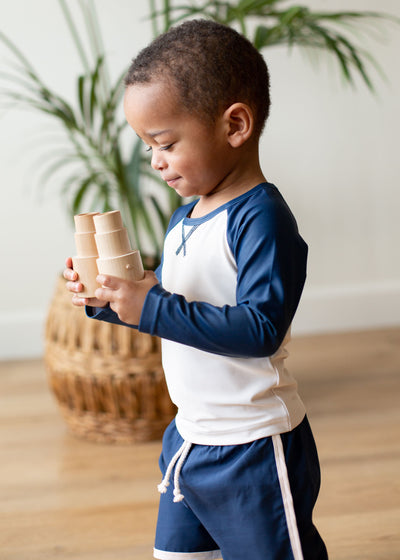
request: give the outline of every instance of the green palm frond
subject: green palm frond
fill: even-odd
[[[153,173],[140,141],[134,142],[129,157],[123,157],[124,133],[127,123],[119,114],[124,90],[123,79],[126,69],[112,83],[93,0],[76,0],[84,26],[85,38],[71,11],[71,4],[64,0],[58,1],[72,40],[78,54],[82,69],[76,80],[75,99],[72,103],[46,85],[30,61],[6,34],[0,31],[0,42],[12,56],[12,62],[5,65],[0,73],[0,101],[4,108],[26,108],[42,114],[56,122],[63,133],[66,143],[61,149],[48,140],[42,159],[39,184],[44,190],[57,185],[66,199],[71,214],[92,210],[105,211],[119,205],[134,243],[143,252],[143,247],[151,245],[156,262],[160,259],[163,236],[171,214],[182,202],[180,197]],[[183,20],[195,17],[204,17],[239,29],[260,50],[274,46],[304,47],[329,53],[334,57],[346,82],[353,84],[357,76],[372,91],[371,67],[379,68],[371,55],[364,46],[360,46],[360,39],[371,39],[371,29],[377,30],[382,22],[389,21],[400,23],[394,17],[376,12],[358,12],[354,11],[332,12],[313,11],[306,6],[294,4],[289,0],[173,0],[148,0],[154,37]],[[149,180],[154,189],[146,189]]]
[[[266,0],[200,1],[183,4],[169,5],[168,10],[164,5],[157,10],[153,0],[151,15],[153,21],[164,20],[164,29],[166,24],[173,25],[183,20],[194,17],[205,17],[226,25],[237,27],[255,46],[258,50],[279,45],[306,47],[331,54],[336,60],[346,82],[354,84],[356,75],[360,77],[366,86],[372,91],[373,85],[370,75],[371,66],[379,69],[377,63],[365,49],[358,45],[355,40],[364,29],[366,38],[370,39],[369,31],[371,26],[375,29],[385,21],[399,23],[399,20],[390,15],[372,11],[358,12],[354,11],[332,12],[313,11],[308,7],[298,4],[286,6],[289,0]]]
[[[162,240],[166,217],[171,214],[168,208],[163,217],[148,196],[143,193],[142,185],[144,156],[140,142],[135,143],[131,156],[127,162],[122,157],[122,135],[126,125],[126,120],[119,116],[119,110],[124,90],[123,79],[126,69],[113,84],[110,80],[93,2],[89,0],[78,0],[90,42],[90,52],[86,52],[73,17],[65,0],[59,0],[69,31],[82,63],[83,71],[76,79],[76,104],[72,104],[46,85],[30,62],[10,39],[0,30],[0,41],[14,57],[10,67],[0,73],[0,94],[3,104],[20,108],[24,107],[39,112],[54,119],[63,130],[67,141],[67,149],[57,150],[48,147],[43,158],[45,163],[39,177],[39,183],[42,189],[57,184],[66,198],[72,215],[90,209],[104,211],[116,206],[121,208],[135,244],[140,250],[147,239],[154,248],[156,259],[160,257]],[[160,184],[151,171],[146,173],[147,178]]]

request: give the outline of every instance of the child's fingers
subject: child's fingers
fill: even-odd
[[[73,305],[80,307],[82,307],[86,305],[88,305],[89,299],[90,298],[83,298],[76,294],[74,294],[72,298],[72,301]]]
[[[97,276],[96,281],[102,286],[106,288],[110,288],[112,290],[116,290],[120,287],[122,280],[115,277],[101,274]]]
[[[101,285],[95,292],[95,297],[99,300],[104,303],[105,302],[110,303],[114,301],[114,290],[117,290],[120,284],[120,280],[111,276],[101,275],[97,275],[96,281]]]
[[[63,273],[63,277],[68,280],[74,282],[78,280],[78,276],[77,272],[73,270],[73,264],[72,259],[71,257],[67,257],[65,262],[66,268]]]
[[[95,292],[95,298],[100,301],[104,304],[104,302],[109,303],[111,303],[115,301],[115,291],[109,288],[103,287],[99,287]]]
[[[74,281],[70,281],[66,283],[66,289],[71,292],[78,293],[82,291],[83,289],[83,284],[79,282]]]
[[[75,282],[78,280],[78,276],[77,272],[69,268],[68,268],[63,271],[63,276],[66,280],[70,280],[71,282]]]

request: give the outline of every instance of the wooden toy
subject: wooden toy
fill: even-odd
[[[73,267],[79,276],[79,280],[83,285],[83,291],[79,293],[84,297],[93,297],[95,291],[100,285],[95,281],[98,274],[97,262],[98,256],[97,246],[95,240],[95,227],[93,219],[99,213],[86,213],[77,215],[74,218],[75,226],[76,230],[75,235],[75,240],[77,255],[73,257]]]
[[[96,233],[101,233],[119,230],[124,228],[120,211],[116,210],[96,215],[98,216],[95,221]]]
[[[99,256],[97,260],[97,266],[100,273],[128,280],[139,280],[143,278],[144,272],[140,254],[138,250],[132,250],[126,229],[123,225],[120,212],[118,211],[112,211],[94,216],[94,221],[96,232],[95,239]]]
[[[97,233],[95,235],[95,242],[98,253],[103,259],[113,257],[120,254],[126,254],[132,251],[127,232],[128,231],[124,228],[113,231]]]
[[[74,217],[76,231],[75,240],[77,254],[73,259],[73,267],[79,275],[79,280],[85,288],[79,293],[84,297],[94,297],[95,290],[99,287],[95,277],[100,273],[128,280],[140,280],[145,275],[139,251],[132,250],[127,231],[123,224],[120,212],[116,211],[102,213],[90,213],[80,214]]]
[[[99,272],[106,275],[113,276],[127,280],[139,280],[143,278],[144,272],[139,251],[135,250],[123,255],[121,255],[104,259],[98,259],[97,264]]]

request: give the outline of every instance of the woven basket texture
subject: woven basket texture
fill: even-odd
[[[164,429],[175,415],[176,409],[169,397],[162,368],[159,339],[130,328],[94,320],[87,318],[83,309],[73,306],[63,278],[59,278],[47,318],[45,334],[45,361],[48,374],[49,384],[69,428],[76,435],[92,441],[125,444],[161,439]]]

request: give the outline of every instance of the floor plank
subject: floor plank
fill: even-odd
[[[400,387],[400,330],[393,329],[379,332],[366,332],[302,338],[292,341],[292,368],[299,382],[300,391],[306,404],[319,450],[322,472],[322,488],[315,516],[319,528],[326,541],[331,560],[399,560],[400,556],[400,409],[399,405]]]
[[[0,560],[150,560],[158,500],[157,494],[159,442],[122,446],[96,444],[75,438],[68,432],[48,387],[43,361],[0,362]],[[400,494],[399,490],[400,454],[400,328],[380,331],[295,338],[290,345],[289,367],[298,380],[300,392],[305,402],[318,446],[322,469],[322,487],[315,520],[327,543],[331,560],[400,560]]]

